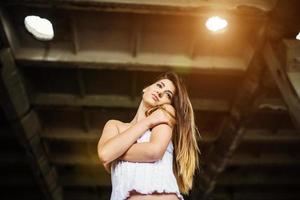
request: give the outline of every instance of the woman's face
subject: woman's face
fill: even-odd
[[[146,104],[150,105],[150,107],[158,105],[166,104],[171,104],[174,97],[175,91],[175,87],[173,83],[173,82],[168,79],[162,79],[158,81],[147,87],[143,90],[143,100]]]

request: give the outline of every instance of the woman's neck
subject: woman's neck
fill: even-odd
[[[135,124],[146,117],[145,113],[147,109],[143,101],[144,100],[142,100],[139,105],[137,112],[135,116],[130,123],[131,125]]]

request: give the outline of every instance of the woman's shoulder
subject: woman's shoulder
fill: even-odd
[[[127,128],[129,123],[126,123],[122,121],[115,119],[110,119],[105,123],[110,124],[114,126],[119,130],[123,130]]]
[[[129,123],[124,122],[120,120],[114,119],[109,119],[108,122],[113,123],[119,125],[125,126],[129,124]]]
[[[118,122],[119,121],[114,119],[111,119],[107,120],[105,124],[108,125],[116,125]]]

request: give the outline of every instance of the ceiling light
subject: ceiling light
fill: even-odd
[[[52,24],[49,20],[44,18],[40,18],[39,16],[26,16],[24,20],[24,23],[26,28],[36,39],[41,40],[49,40],[53,39],[54,35]]]
[[[206,27],[210,30],[214,32],[216,32],[222,30],[226,28],[228,24],[226,20],[217,16],[216,16],[209,18],[206,22]]]
[[[297,40],[300,40],[300,32],[299,32],[296,37]]]

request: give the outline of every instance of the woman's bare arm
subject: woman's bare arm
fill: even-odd
[[[118,159],[133,162],[154,162],[160,159],[161,159],[165,152],[172,137],[172,128],[169,126],[165,124],[161,124],[157,126],[156,126],[152,129],[151,138],[149,142],[137,143],[134,144]]]
[[[103,165],[105,169],[108,173],[111,173],[111,166],[112,162],[108,163],[104,163]]]
[[[118,132],[116,125],[113,121],[114,120],[109,120],[105,125],[103,129],[102,135],[99,141],[98,146],[98,155],[100,159],[103,164],[108,163],[116,159],[126,152],[128,149],[146,130],[150,128],[151,124],[148,118],[144,118],[134,125],[130,127],[126,130],[120,133],[121,134],[116,134],[116,132]],[[109,135],[114,135],[114,136],[110,138],[105,140],[105,138],[109,138]]]
[[[133,162],[154,162],[162,158],[162,157],[165,152],[172,137],[173,126],[171,126],[164,124],[160,124],[152,128],[150,141],[149,142],[137,143],[133,144],[119,159],[128,161]],[[165,109],[173,115],[175,115],[175,111],[173,107],[170,105],[171,106],[166,106],[166,108]],[[150,155],[149,153],[150,150]]]
[[[153,151],[156,149],[155,145],[149,142],[145,142],[141,143],[135,143],[118,159],[132,162],[154,162],[157,160]]]

